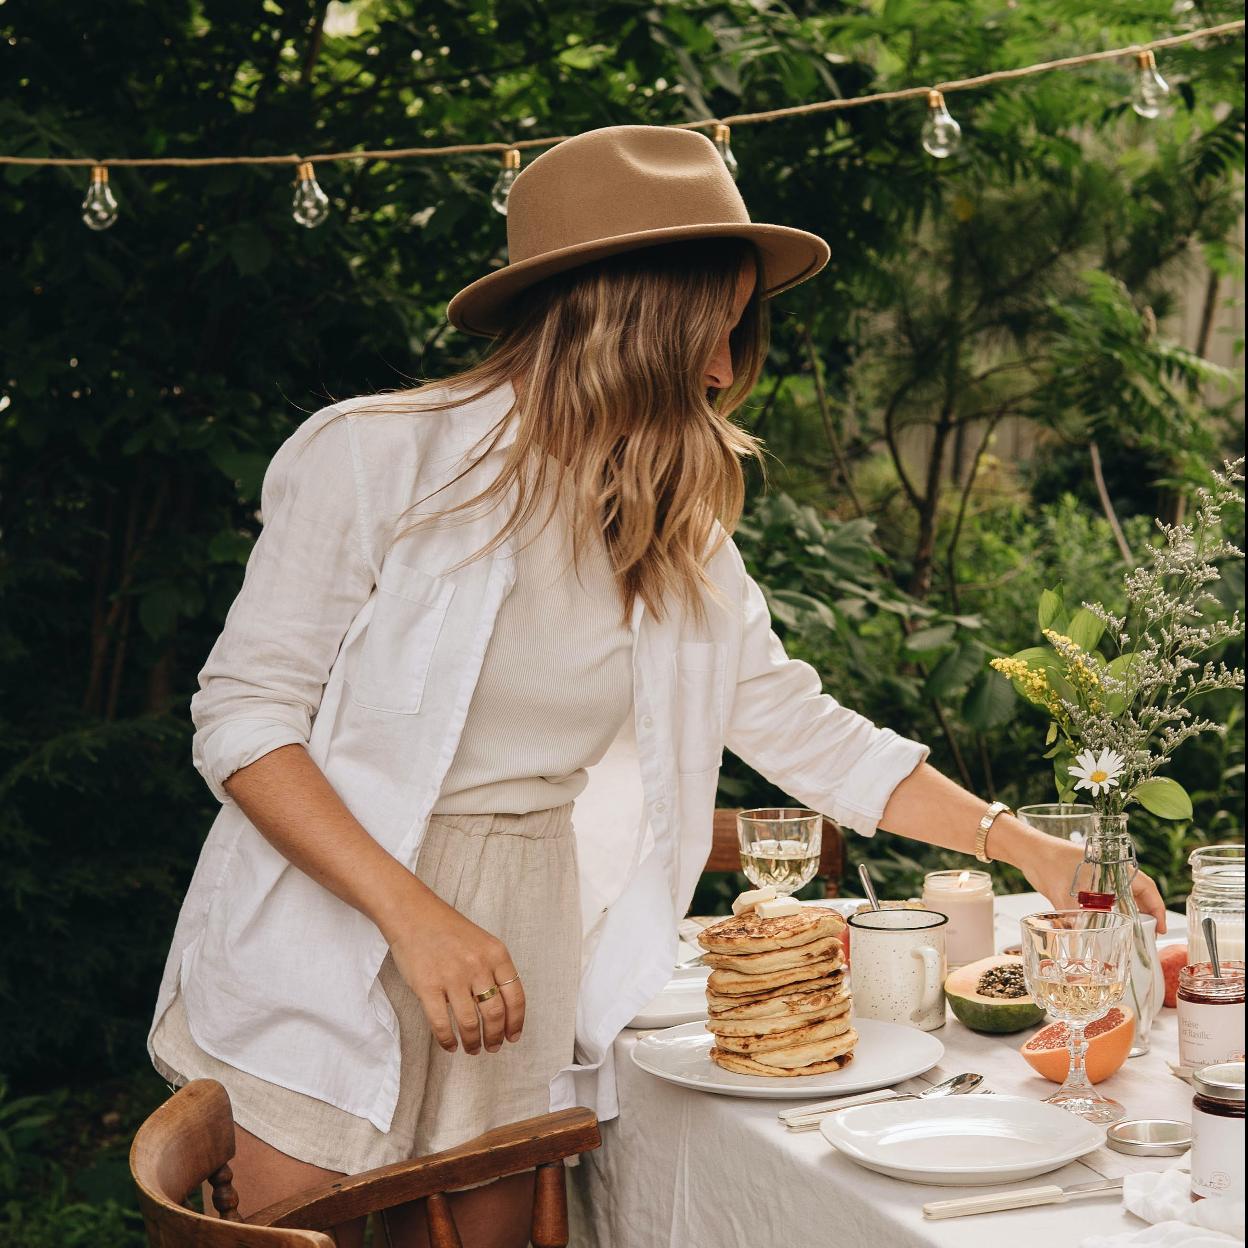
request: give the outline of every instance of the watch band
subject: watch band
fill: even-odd
[[[994,860],[988,856],[986,850],[987,837],[994,822],[1001,813],[1013,813],[1006,803],[999,801],[994,801],[988,807],[983,816],[979,821],[975,844],[975,856],[979,862],[990,863]]]

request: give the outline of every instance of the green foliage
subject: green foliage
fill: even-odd
[[[139,1248],[147,1242],[140,1215],[134,1207],[126,1157],[128,1139],[140,1119],[158,1100],[159,1082],[150,1074],[132,1084],[71,1096],[66,1088],[44,1096],[10,1097],[5,1083],[0,1079],[0,1242],[9,1248]]]
[[[101,1201],[70,1201],[58,1192],[43,1197],[35,1202],[13,1200],[0,1205],[0,1240],[10,1248],[95,1248],[99,1245],[107,1245],[111,1248],[144,1248],[147,1240],[138,1210],[112,1199]]]

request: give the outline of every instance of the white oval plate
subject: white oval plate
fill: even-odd
[[[1026,1179],[1052,1171],[1099,1147],[1104,1141],[1104,1129],[1045,1102],[1004,1095],[969,1095],[958,1097],[856,1106],[822,1118],[819,1131],[841,1153],[867,1168],[906,1181],[942,1185],[981,1185]]]
[[[676,969],[673,978],[627,1025],[632,1028],[666,1028],[691,1021],[704,1020],[708,1014],[706,999],[706,984],[712,969],[703,965]]]
[[[633,1061],[643,1070],[675,1084],[724,1095],[773,1100],[811,1098],[826,1094],[833,1096],[878,1089],[924,1073],[940,1062],[945,1048],[935,1036],[907,1026],[867,1019],[852,1022],[860,1037],[851,1063],[841,1070],[819,1075],[773,1077],[737,1074],[716,1066],[709,1057],[713,1037],[698,1020],[641,1038],[632,1051]]]

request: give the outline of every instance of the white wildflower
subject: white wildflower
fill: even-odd
[[[1126,761],[1120,754],[1108,749],[1102,749],[1098,755],[1091,750],[1086,750],[1077,755],[1075,764],[1069,768],[1071,777],[1078,777],[1074,789],[1090,789],[1093,797],[1099,796],[1101,792],[1118,786],[1118,778],[1126,768]]]

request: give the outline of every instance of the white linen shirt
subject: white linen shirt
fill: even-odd
[[[430,525],[397,536],[400,516],[419,501],[423,515],[473,496],[495,476],[516,424],[457,482],[471,448],[509,412],[515,393],[509,384],[443,412],[378,411],[390,396],[346,400],[310,415],[274,454],[262,484],[260,537],[191,703],[194,764],[221,803],[184,899],[159,992],[152,1030],[180,986],[192,1036],[207,1053],[265,1080],[319,1098],[388,1131],[399,1094],[399,1047],[395,1014],[376,977],[388,946],[374,923],[289,863],[255,828],[222,787],[229,774],[283,745],[302,743],[361,825],[402,864],[414,867],[427,821],[453,757],[498,609],[515,579],[513,545],[453,568],[497,534],[510,509],[473,510],[467,523]],[[583,1103],[605,1120],[617,1113],[610,1053],[615,1036],[670,977],[677,931],[709,852],[719,765],[725,745],[798,801],[863,834],[872,835],[891,792],[926,756],[927,748],[876,726],[826,695],[812,666],[787,657],[773,630],[763,596],[729,538],[705,565],[718,593],[706,595],[707,619],[700,628],[677,607],[660,621],[639,602],[632,613],[634,709],[574,804],[585,948],[578,1007],[576,1060],[551,1083],[551,1109]]]

